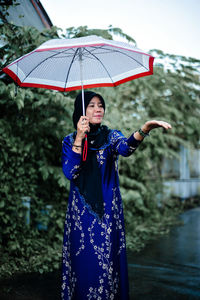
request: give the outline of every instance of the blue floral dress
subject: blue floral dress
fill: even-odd
[[[136,149],[140,142],[135,139],[132,134],[128,139],[119,131],[110,129],[107,143],[98,149],[89,149],[97,152],[96,156],[99,167],[101,171],[102,179],[104,213],[101,219],[91,208],[91,207],[80,193],[74,181],[78,177],[81,169],[81,155],[72,151],[72,146],[74,141],[73,134],[66,136],[63,141],[62,165],[64,174],[71,182],[69,198],[65,224],[63,246],[63,255],[62,300],[85,300],[89,299],[106,300],[129,300],[129,294],[125,236],[123,210],[122,203],[119,187],[118,168],[118,155],[130,156]]]

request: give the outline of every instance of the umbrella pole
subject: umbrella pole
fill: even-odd
[[[85,103],[84,98],[84,89],[82,84],[82,104],[83,112],[83,116],[85,116],[85,106],[84,101]]]
[[[83,79],[83,63],[82,56],[81,47],[79,50],[79,55],[80,71],[81,86],[82,90],[82,104],[83,116],[85,116],[85,109],[84,94]]]
[[[81,48],[79,50],[79,54],[80,70],[80,77],[81,81],[82,97],[82,102],[83,116],[87,115],[85,113],[85,106],[84,95],[83,78],[83,64]],[[86,161],[87,156],[88,144],[87,137],[87,133],[85,133],[85,138],[83,152],[83,161]]]

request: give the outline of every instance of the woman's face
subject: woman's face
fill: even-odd
[[[86,116],[89,117],[89,121],[90,123],[95,125],[96,124],[100,124],[102,122],[104,115],[104,109],[101,102],[99,98],[95,96],[95,97],[92,98],[87,107],[86,112]]]

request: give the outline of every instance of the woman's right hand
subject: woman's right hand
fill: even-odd
[[[77,124],[77,134],[76,138],[81,139],[81,140],[85,138],[85,133],[89,132],[90,130],[89,121],[89,117],[85,116],[81,116]]]

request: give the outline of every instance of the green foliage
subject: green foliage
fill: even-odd
[[[63,228],[69,188],[69,184],[62,173],[61,166],[61,158],[62,140],[65,135],[72,131],[71,114],[72,116],[73,99],[61,93],[40,89],[18,89],[17,94],[15,85],[8,76],[2,73],[0,84],[0,159],[1,173],[0,208],[1,227],[0,242],[1,246],[0,253],[1,276],[7,276],[20,271],[29,272],[35,271],[44,272],[59,268],[62,245]],[[34,28],[20,27],[8,24],[0,27],[2,37],[3,36],[6,43],[1,49],[1,68],[20,56],[32,50],[44,41],[58,36],[55,28],[45,30],[41,33]],[[22,199],[27,196],[31,198],[31,209],[30,224],[26,225],[27,210],[23,203]],[[38,229],[38,224],[48,225],[48,231]],[[52,205],[49,216],[43,214],[48,205]]]
[[[0,269],[1,276],[9,276],[15,272],[52,271],[60,266],[63,229],[69,189],[69,183],[62,173],[60,161],[63,136],[73,131],[71,118],[76,91],[66,95],[59,92],[40,89],[20,88],[16,95],[16,87],[12,81],[7,75],[1,74],[0,87],[0,164],[1,174],[0,207],[1,228]],[[189,58],[166,55],[157,50],[152,50],[159,63],[154,69],[154,76],[138,79],[115,88],[102,88],[95,91],[102,93],[106,101],[106,113],[105,124],[112,128],[120,129],[127,136],[140,127],[146,120],[157,118],[165,120],[172,123],[173,129],[169,133],[159,129],[152,132],[151,136],[142,143],[134,155],[128,158],[120,158],[119,164],[121,191],[124,202],[124,208],[127,236],[127,247],[139,251],[150,237],[159,233],[166,233],[168,224],[174,220],[170,217],[174,211],[179,212],[180,208],[177,202],[166,199],[158,199],[158,195],[162,193],[162,184],[161,171],[163,157],[174,157],[180,144],[192,143],[196,147],[200,134],[199,120],[200,104],[199,79],[199,61]],[[0,27],[1,35],[6,43],[0,50],[2,59],[0,63],[2,68],[15,59],[31,51],[47,40],[58,37],[58,29],[54,27],[50,30],[45,30],[41,33],[34,28],[16,26],[8,24]],[[87,35],[96,34],[111,39],[113,34],[117,34],[134,43],[132,38],[123,33],[121,29],[109,27],[109,30],[90,29],[84,26],[76,28],[68,28],[63,36],[72,38]],[[31,209],[30,224],[26,224],[25,218],[27,213],[26,208],[23,204],[22,197],[31,197]],[[51,208],[48,215],[45,211],[50,204]],[[38,230],[38,224],[43,224],[43,230]],[[48,231],[44,229],[48,225]]]
[[[10,272],[14,272],[21,269],[22,270],[36,271],[39,264],[39,270],[52,270],[53,266],[58,266],[58,257],[55,253],[61,252],[63,228],[64,213],[66,209],[69,185],[67,183],[61,171],[61,163],[60,158],[61,154],[62,140],[67,133],[73,129],[67,124],[71,118],[70,105],[70,99],[61,94],[52,93],[48,91],[38,90],[20,89],[16,98],[12,98],[12,91],[14,94],[14,85],[0,82],[0,109],[1,113],[0,126],[0,142],[1,186],[0,195],[1,239],[2,251],[11,256],[16,263],[16,268],[12,267]],[[50,221],[47,235],[37,230],[37,224],[46,222],[40,213],[50,204],[54,205],[50,214]],[[31,199],[31,222],[29,226],[26,226],[25,221],[26,210],[22,202],[23,196],[29,196]],[[10,270],[2,264],[2,272]],[[46,251],[50,253],[50,257],[43,258]],[[27,259],[30,257],[35,257],[34,261]],[[47,244],[49,250],[44,250]],[[69,105],[67,109],[67,101]],[[1,255],[1,258],[6,257]]]
[[[126,34],[119,28],[112,27],[112,25],[110,25],[108,29],[90,29],[86,26],[82,26],[75,28],[76,27],[71,27],[66,29],[66,33],[62,33],[62,37],[68,38],[72,38],[77,37],[75,38],[86,36],[95,35],[100,36],[106,39],[113,39],[113,35],[119,36],[134,44],[136,47],[136,42],[133,38]]]

